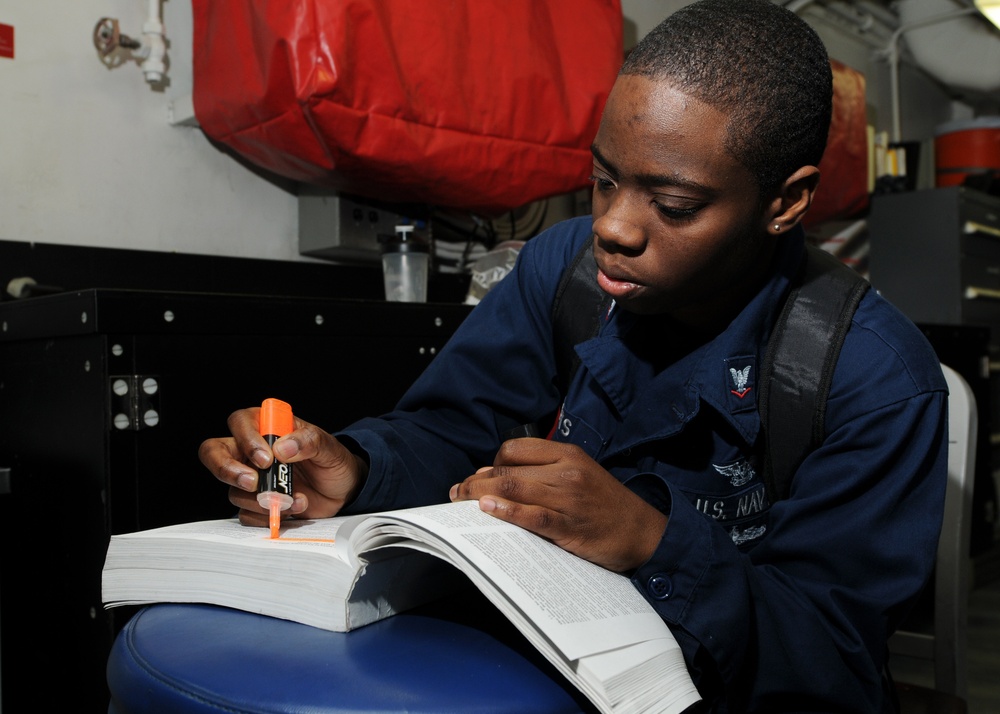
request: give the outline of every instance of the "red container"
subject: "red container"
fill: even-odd
[[[955,121],[940,125],[935,132],[936,184],[939,187],[962,185],[967,176],[995,171],[1000,171],[1000,116],[989,116],[968,120]]]

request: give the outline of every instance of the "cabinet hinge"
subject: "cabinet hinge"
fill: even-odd
[[[154,427],[159,423],[160,415],[159,397],[160,393],[159,377],[151,375],[109,375],[108,390],[110,410],[110,429],[114,431],[135,430]]]

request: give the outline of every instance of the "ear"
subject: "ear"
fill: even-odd
[[[812,166],[803,166],[788,177],[769,204],[764,215],[767,220],[767,231],[773,234],[781,234],[799,223],[811,205],[820,177],[819,168]]]

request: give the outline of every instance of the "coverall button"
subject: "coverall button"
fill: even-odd
[[[647,588],[652,598],[658,600],[665,600],[671,595],[673,587],[671,578],[667,575],[662,573],[656,573],[649,578],[647,584]]]

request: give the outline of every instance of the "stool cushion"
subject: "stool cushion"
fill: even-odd
[[[279,619],[209,605],[161,604],[143,608],[126,624],[114,642],[107,669],[112,714],[175,714],[189,712],[307,712],[314,714],[333,712],[576,712],[592,710],[587,700],[536,652],[506,620],[484,627],[473,617],[460,622],[429,609],[400,614],[349,633],[335,633]]]

